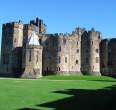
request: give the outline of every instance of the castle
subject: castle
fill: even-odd
[[[43,75],[56,74],[67,75],[71,74],[84,75],[106,75],[115,76],[116,70],[116,39],[102,39],[102,36],[100,32],[94,30],[94,28],[93,28],[89,31],[83,28],[77,27],[73,32],[69,34],[70,33],[62,34],[64,33],[54,34],[46,34],[46,26],[41,19],[37,18],[35,19],[37,20],[31,20],[29,24],[24,24],[20,21],[18,22],[14,22],[3,24],[2,29],[2,36],[1,57],[1,63],[0,74],[3,75],[14,77],[31,78],[38,78],[42,76]]]

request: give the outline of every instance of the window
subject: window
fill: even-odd
[[[79,49],[77,49],[77,53],[79,53]]]
[[[36,59],[36,63],[38,63],[38,58],[39,52],[37,51]]]
[[[99,63],[99,57],[96,57],[96,63]]]
[[[99,34],[98,39],[100,39],[100,35]]]
[[[61,61],[61,59],[59,55],[57,58],[57,63],[60,63]]]
[[[67,63],[67,57],[65,57],[65,63]]]
[[[100,52],[99,51],[99,49],[96,49],[96,53]]]
[[[78,64],[78,60],[76,60],[76,64]]]
[[[78,40],[77,42],[77,47],[78,45]]]
[[[31,60],[31,49],[29,52],[29,63]]]
[[[93,41],[91,41],[91,45],[93,45]]]
[[[58,67],[57,66],[56,71],[60,71],[60,67]]]
[[[40,38],[39,40],[40,46],[42,44],[42,40]]]

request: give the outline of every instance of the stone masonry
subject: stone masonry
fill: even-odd
[[[97,31],[93,28],[89,31],[88,31],[84,28],[79,28],[81,27],[76,28],[72,33],[65,33],[47,34],[46,31],[46,26],[41,19],[37,18],[35,19],[37,20],[31,20],[29,24],[25,24],[20,21],[18,22],[14,22],[3,24],[2,31],[2,36],[1,57],[1,69],[0,71],[1,75],[12,77],[33,78],[37,78],[42,76],[43,75],[55,74],[66,75],[74,74],[77,75],[108,75],[115,76],[116,72],[115,65],[116,67],[116,40],[115,38],[110,40],[106,39],[102,39],[102,37],[101,33]]]

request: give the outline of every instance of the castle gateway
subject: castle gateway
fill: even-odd
[[[14,22],[3,24],[2,31],[2,38],[1,59],[1,75],[5,75],[11,77],[34,78],[38,78],[42,76],[42,75],[57,74],[70,75],[68,74],[87,75],[108,75],[115,76],[116,72],[116,39],[102,39],[101,33],[97,31],[96,32],[93,28],[89,31],[88,31],[83,28],[76,28],[72,33],[68,34],[69,33],[63,34],[64,33],[54,34],[47,34],[46,31],[46,26],[41,19],[37,18],[35,19],[37,20],[31,20],[29,24],[24,24],[20,21],[18,22]]]

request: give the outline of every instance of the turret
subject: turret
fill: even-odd
[[[9,75],[9,76],[14,73],[14,75],[17,75],[15,74],[20,73],[21,69],[20,66],[21,68],[21,57],[19,56],[23,56],[21,54],[22,47],[23,33],[23,24],[20,20],[19,22],[14,22],[3,24],[2,33],[2,44],[1,55],[2,73],[6,74],[5,73]]]
[[[87,46],[88,52],[87,53],[87,57],[88,63],[87,61],[88,65],[88,71],[87,69],[88,74],[96,75],[100,75],[100,48],[99,47],[101,39],[100,33],[94,30],[94,28],[92,28],[91,31],[88,32],[88,46],[87,44],[88,48]]]
[[[36,20],[31,20],[30,22],[30,26],[32,24],[36,26],[37,28],[38,26],[38,32],[44,34],[42,33],[46,33],[46,25],[44,24],[42,19],[39,19],[37,16]]]
[[[106,75],[108,72],[108,46],[109,40],[107,39],[103,39],[102,41],[101,39],[100,48],[100,67],[101,73],[102,75]]]
[[[29,38],[27,43],[26,48],[23,48],[22,67],[23,72],[22,70],[22,76],[20,77],[25,78],[38,78],[42,76],[42,51],[43,49],[39,42],[39,39],[37,35],[35,35],[37,34],[33,32],[32,36],[30,37]]]
[[[109,71],[108,72],[110,76],[116,76],[116,38],[112,38],[112,40],[111,38],[108,44],[108,67]]]

